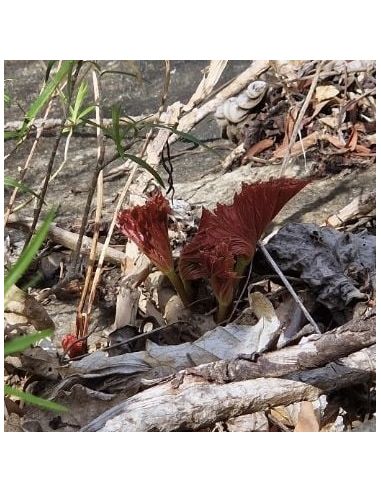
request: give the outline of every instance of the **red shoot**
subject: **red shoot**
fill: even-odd
[[[166,273],[174,269],[168,233],[168,215],[170,211],[168,200],[160,193],[156,193],[142,206],[136,206],[133,208],[120,211],[117,224],[122,233],[132,240],[151,261],[162,271]]]

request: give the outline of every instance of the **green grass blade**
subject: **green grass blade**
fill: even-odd
[[[22,391],[7,385],[4,385],[4,394],[8,396],[13,396],[18,398],[32,405],[40,407],[44,409],[53,411],[58,412],[64,412],[69,410],[64,406],[51,401],[36,396],[30,393]]]
[[[15,264],[14,264],[5,278],[4,285],[4,294],[11,288],[10,287],[18,281],[27,269],[43,242],[48,232],[51,223],[55,215],[56,209],[51,209],[42,225],[38,230]]]
[[[75,100],[74,107],[72,110],[71,118],[75,125],[77,122],[79,113],[81,109],[84,100],[87,94],[88,90],[88,88],[87,83],[83,81],[78,89]]]
[[[135,78],[138,78],[138,75],[133,73],[121,70],[103,70],[105,71],[101,71],[100,75],[101,77],[107,74],[117,74],[124,75]]]
[[[25,132],[52,96],[58,86],[64,78],[71,70],[73,65],[73,61],[64,61],[61,66],[61,67],[51,80],[51,81],[47,83],[45,87],[41,93],[31,105],[26,113],[23,125],[21,129],[21,133]]]
[[[7,356],[11,354],[21,352],[35,343],[44,338],[51,336],[53,333],[53,329],[47,329],[30,335],[20,336],[16,337],[9,341],[4,343],[4,356]]]
[[[83,110],[78,116],[78,120],[84,120],[84,117],[95,109],[95,107],[96,106],[92,105]]]
[[[14,131],[4,131],[4,141],[6,141],[14,139],[19,139],[21,136],[22,135],[20,130],[16,130]]]
[[[155,178],[162,187],[164,187],[164,183],[161,177],[157,172],[157,171],[152,168],[147,162],[140,158],[132,154],[130,154],[124,153],[124,157],[125,157],[135,162],[140,166],[147,170],[151,175],[155,177]]]
[[[120,131],[120,107],[114,105],[112,108],[112,119],[113,131],[112,133],[113,139],[116,145],[118,152],[121,157],[123,157],[122,139]]]
[[[33,195],[37,198],[40,196],[36,193],[29,187],[23,183],[13,178],[8,176],[4,176],[4,186],[7,187],[19,188],[22,191],[27,192]]]

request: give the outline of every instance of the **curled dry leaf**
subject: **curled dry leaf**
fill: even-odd
[[[50,317],[43,306],[33,298],[15,285],[13,285],[6,294],[5,301],[5,318],[10,325],[26,325],[31,324],[37,331],[55,328],[54,322]]]

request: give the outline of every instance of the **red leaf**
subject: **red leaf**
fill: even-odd
[[[279,178],[279,179],[251,184],[243,184],[241,192],[236,194],[231,205],[224,205],[218,204],[213,212],[203,209],[199,230],[191,242],[184,248],[180,258],[180,271],[183,278],[188,279],[204,278],[208,276],[200,255],[200,251],[211,252],[221,243],[229,244],[231,254],[236,258],[243,257],[248,263],[254,255],[257,243],[267,226],[288,201],[310,182],[291,178]]]
[[[148,200],[144,206],[137,206],[131,209],[121,211],[118,216],[118,226],[122,233],[134,241],[146,256],[163,272],[167,272],[173,269],[173,261],[168,234],[168,215],[170,211],[168,200],[163,197],[161,193],[157,193]]]

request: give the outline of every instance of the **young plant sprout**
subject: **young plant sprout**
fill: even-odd
[[[75,334],[67,334],[62,337],[61,344],[65,352],[67,352],[68,356],[72,358],[85,354],[87,351],[87,347],[86,340],[79,340]]]
[[[156,193],[142,206],[136,206],[130,209],[126,209],[121,211],[118,216],[118,226],[122,233],[134,242],[140,249],[169,279],[175,288],[185,305],[189,303],[188,297],[186,293],[182,282],[176,273],[169,240],[168,231],[168,215],[170,212],[169,201],[160,193]]]
[[[257,243],[267,226],[288,201],[310,182],[309,181],[290,178],[280,178],[264,182],[249,184],[243,184],[241,192],[235,194],[232,205],[218,204],[212,212],[203,208],[199,229],[191,242],[185,246],[181,254],[179,267],[182,280],[194,280],[200,278],[209,278],[216,297],[219,302],[217,321],[222,321],[222,313],[227,313],[234,296],[234,289],[229,288],[224,296],[224,304],[219,303],[221,298],[218,291],[216,282],[212,281],[211,272],[206,268],[204,259],[206,254],[212,258],[221,257],[221,244],[229,244],[229,262],[219,262],[219,278],[221,278],[221,268],[225,268],[225,278],[229,278],[232,269],[236,275],[235,281],[231,280],[229,284],[236,283],[250,263],[255,253]],[[231,267],[231,256],[235,264]],[[229,303],[227,292],[231,294]]]
[[[251,184],[243,184],[241,192],[235,194],[232,205],[217,204],[213,212],[203,209],[199,228],[191,242],[186,245],[180,255],[179,267],[180,277],[176,272],[168,235],[168,215],[170,211],[168,200],[158,193],[149,198],[145,205],[121,211],[118,217],[118,228],[135,243],[145,255],[168,277],[183,301],[184,305],[188,305],[191,290],[190,281],[205,278],[209,280],[218,303],[218,313],[216,319],[219,323],[225,319],[230,309],[238,282],[248,265],[253,259],[258,241],[268,225],[288,201],[310,182],[309,181],[283,177],[278,179]]]

